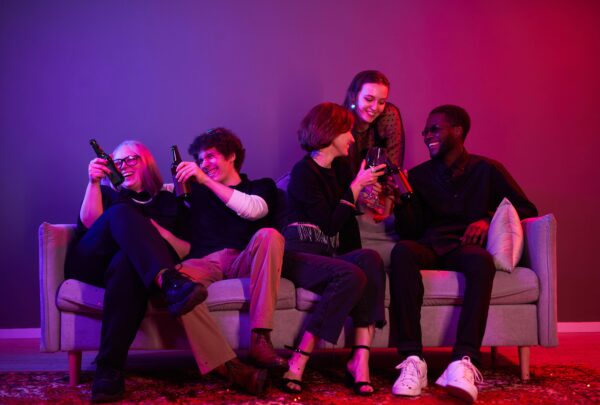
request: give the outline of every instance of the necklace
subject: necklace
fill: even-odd
[[[144,205],[150,203],[153,199],[153,197],[152,197],[148,200],[144,201],[135,199],[136,198],[131,197],[131,200],[139,204],[143,204]]]

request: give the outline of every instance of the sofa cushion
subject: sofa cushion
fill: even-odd
[[[532,303],[537,301],[539,296],[539,283],[537,275],[530,268],[516,267],[512,273],[497,272],[494,280],[491,304],[496,305],[519,304]],[[463,297],[465,284],[463,275],[459,272],[431,270],[423,270],[422,274],[425,292],[423,306],[450,305],[461,305]],[[320,300],[320,296],[308,290],[297,288],[296,293],[297,309],[305,311],[312,310],[313,306]],[[389,281],[386,285],[386,292],[385,305],[389,307]]]
[[[512,273],[500,272],[496,272],[493,285],[491,303],[492,305],[505,304],[523,304],[536,302],[539,296],[539,283],[537,275],[530,268],[516,267]],[[462,273],[447,271],[426,270],[422,272],[425,291],[424,306],[445,305],[452,305],[461,304],[464,293],[465,285],[465,280]]]
[[[486,249],[492,254],[496,268],[503,271],[512,272],[522,256],[524,245],[523,229],[518,214],[516,210],[508,199],[504,198],[498,207],[490,223]]]
[[[56,300],[57,306],[60,310],[65,311],[82,313],[97,314],[103,310],[104,289],[90,285],[74,279],[68,279],[63,282],[59,288]],[[249,277],[239,279],[229,279],[216,282],[209,286],[208,290],[209,294],[206,302],[211,311],[238,310],[248,308],[249,290]],[[286,279],[281,279],[276,309],[292,309],[295,305],[295,288],[292,282]],[[166,304],[157,293],[151,300],[147,313],[166,312]]]

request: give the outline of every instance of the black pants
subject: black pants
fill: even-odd
[[[463,273],[465,281],[464,299],[458,325],[457,334],[452,356],[454,361],[468,355],[476,365],[481,359],[480,349],[486,325],[493,281],[495,273],[495,268],[492,257],[484,248],[474,245],[462,246],[442,256],[438,256],[431,248],[413,241],[399,241],[392,251],[391,257],[390,282],[391,304],[398,328],[398,352],[404,356],[415,355],[422,356],[422,337],[420,321],[424,290],[420,269],[445,269]]]
[[[320,338],[332,343],[337,341],[346,319],[350,314],[355,327],[365,327],[374,324],[381,327],[385,324],[384,304],[385,284],[385,274],[380,256],[374,251],[366,249],[359,249],[343,255],[331,257],[308,253],[293,251],[285,251],[282,276],[289,279],[297,286],[321,295],[320,301],[316,305],[308,322],[307,331]]]
[[[161,269],[173,267],[176,263],[176,255],[147,218],[138,212],[136,208],[127,204],[118,204],[108,208],[94,223],[81,239],[77,240],[69,247],[65,267],[65,277],[79,280],[94,285],[105,288],[100,347],[96,360],[97,366],[108,366],[118,369],[123,369],[129,348],[133,341],[146,311],[148,299],[155,277]]]

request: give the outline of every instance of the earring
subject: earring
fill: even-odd
[[[351,106],[351,109],[355,109],[356,107],[356,105],[355,104],[351,104],[350,108]]]

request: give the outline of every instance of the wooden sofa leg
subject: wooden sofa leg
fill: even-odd
[[[530,378],[530,346],[519,346],[518,349],[519,355],[519,359],[521,375],[521,381],[528,381]]]
[[[68,351],[69,369],[69,384],[72,386],[77,386],[80,380],[81,365],[82,361],[82,351]]]

